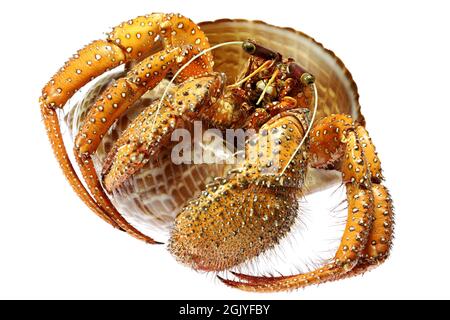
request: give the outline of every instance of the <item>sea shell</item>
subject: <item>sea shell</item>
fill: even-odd
[[[332,52],[304,33],[288,28],[282,28],[259,21],[235,20],[224,20],[200,23],[201,28],[207,35],[212,45],[230,41],[252,39],[265,46],[279,52],[286,57],[292,57],[309,72],[315,76],[319,99],[317,119],[333,113],[345,113],[350,114],[361,123],[365,122],[360,110],[357,88],[350,73],[339,58]],[[111,199],[120,212],[137,227],[155,237],[167,236],[176,215],[188,200],[199,194],[207,183],[211,182],[214,177],[223,176],[230,167],[224,164],[198,164],[174,165],[170,159],[170,154],[166,153],[162,155],[158,166],[148,165],[140,171],[125,185],[111,195]],[[137,114],[152,101],[161,96],[164,83],[147,94],[114,125],[105,137],[93,158],[98,173],[100,173],[103,160],[114,142]],[[116,72],[100,79],[91,87],[80,101],[74,105],[67,115],[65,120],[72,137],[76,134],[87,110],[102,89],[113,79],[122,74]],[[221,47],[213,51],[216,71],[226,72],[228,80],[233,81],[242,70],[248,57],[238,45]],[[307,176],[307,192],[313,192],[325,188],[339,181],[339,176],[336,172],[310,169]]]

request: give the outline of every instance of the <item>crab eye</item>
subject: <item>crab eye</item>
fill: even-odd
[[[312,75],[308,73],[303,73],[305,74],[302,74],[301,78],[300,78],[303,84],[304,83],[305,85],[309,85],[314,83],[315,81],[315,77]]]
[[[242,45],[243,50],[246,52],[251,55],[255,53],[256,49],[256,45],[249,41],[244,41]]]
[[[243,50],[247,52],[248,54],[261,58],[265,60],[271,60],[280,61],[282,57],[281,58],[281,54],[274,51],[254,42],[253,40],[248,40],[244,41],[242,46]]]
[[[286,70],[289,76],[298,79],[305,85],[309,85],[315,82],[315,77],[309,73],[305,71],[302,67],[297,64],[293,62],[289,63]]]

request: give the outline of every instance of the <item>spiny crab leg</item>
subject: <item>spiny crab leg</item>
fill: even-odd
[[[342,172],[343,180],[347,190],[348,210],[347,224],[340,245],[332,262],[311,272],[289,276],[273,277],[244,275],[239,273],[232,273],[243,281],[233,281],[219,277],[221,281],[230,286],[244,290],[251,291],[267,292],[294,289],[313,284],[317,284],[361,273],[380,264],[387,258],[390,248],[393,231],[393,207],[387,190],[382,184],[381,166],[373,145],[364,127],[354,124],[350,116],[338,115],[324,118],[317,124],[310,134],[310,140],[311,166],[318,168],[334,166]]]
[[[117,211],[104,193],[94,170],[90,157],[79,158],[79,150],[76,157],[91,192],[90,196],[78,177],[67,155],[61,135],[55,109],[62,108],[75,92],[95,77],[124,63],[132,65],[134,61],[139,61],[158,51],[176,52],[181,53],[187,46],[194,45],[197,51],[208,48],[209,44],[206,37],[196,24],[189,19],[177,14],[162,14],[158,13],[139,17],[123,23],[113,29],[106,40],[96,40],[76,53],[52,78],[44,88],[40,101],[42,114],[54,152],[67,179],[80,198],[98,215],[113,226],[121,228],[137,238],[150,243],[157,243],[152,239],[144,235],[131,226]],[[135,99],[144,93],[148,86],[139,86],[137,79],[151,78],[156,77],[154,73],[146,77],[132,77],[132,81],[126,83],[121,78],[114,84],[118,87],[123,85],[131,95],[131,100]],[[209,70],[212,64],[212,58],[211,54],[206,54],[203,58],[186,71],[185,76],[196,67],[195,72],[204,67]],[[78,148],[87,148],[82,138],[78,139]],[[86,144],[90,145],[94,140],[85,139]],[[99,121],[106,124],[103,117],[99,117]],[[109,120],[117,118],[118,114],[114,114]],[[102,109],[97,105],[98,112]],[[134,69],[137,73],[141,70]],[[96,151],[88,148],[91,152]]]
[[[65,148],[59,124],[59,120],[55,110],[48,108],[41,104],[41,111],[53,151],[68,181],[76,193],[85,204],[101,218],[116,228],[120,227],[113,221],[107,213],[98,206],[86,189],[76,173],[69,159],[69,157]]]
[[[180,48],[180,47],[158,53],[145,59],[133,67],[126,77],[118,80],[108,88],[104,92],[94,105],[88,114],[84,124],[75,140],[75,153],[78,153],[78,161],[83,176],[92,195],[98,204],[114,218],[118,224],[132,235],[141,240],[148,241],[147,237],[128,224],[114,207],[103,189],[94,169],[91,157],[91,155],[97,148],[101,138],[115,120],[144,93],[152,88],[167,75],[167,73],[179,67],[189,59],[192,55],[198,53],[198,49],[189,46]],[[201,72],[210,71],[205,66]]]
[[[197,51],[190,47],[183,48],[177,47],[170,50],[160,52],[145,59],[136,65],[129,71],[125,77],[117,80],[104,91],[94,104],[88,113],[80,131],[75,139],[75,147],[79,156],[88,157],[97,150],[99,144],[103,136],[114,122],[118,118],[135,102],[147,91],[155,87],[171,71],[183,64],[192,55]]]
[[[255,277],[248,275],[234,274],[238,277],[245,280],[247,282],[241,282],[224,279],[219,277],[221,281],[230,286],[249,291],[276,291],[293,289],[303,287],[308,285],[321,283],[332,280],[349,271],[356,265],[358,256],[363,250],[367,240],[368,230],[371,221],[370,210],[372,210],[373,202],[371,191],[363,189],[357,186],[347,186],[347,199],[353,199],[349,204],[350,216],[343,235],[341,244],[333,262],[311,272],[292,276],[272,277]]]

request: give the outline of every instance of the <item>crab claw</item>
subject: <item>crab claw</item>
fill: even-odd
[[[201,196],[183,209],[176,219],[176,223],[169,242],[169,250],[179,261],[197,270],[208,271],[222,271],[236,266],[275,246],[289,231],[294,221],[298,207],[295,196],[275,189],[260,188],[254,185],[244,186],[232,178],[230,181],[224,181],[205,190]]]
[[[298,211],[298,186],[302,185],[306,167],[306,160],[303,156],[305,149],[295,152],[304,136],[306,126],[305,114],[298,110],[293,110],[278,115],[264,124],[256,135],[252,136],[246,143],[245,160],[243,164],[230,172],[225,178],[216,179],[215,183],[208,185],[199,197],[189,202],[177,216],[169,243],[169,249],[177,260],[198,270],[211,271],[220,271],[230,269],[255,257],[278,244],[281,239],[286,236],[294,222]],[[296,168],[289,163],[292,158]]]
[[[103,183],[107,191],[110,192],[115,189],[147,163],[152,156],[157,154],[170,137],[169,133],[182,125],[181,119],[177,118],[169,104],[163,104],[164,112],[156,116],[155,113],[160,101],[156,101],[142,112],[133,122],[120,138],[116,142],[105,160],[102,172]]]
[[[140,113],[123,134],[116,142],[106,158],[102,172],[103,183],[107,191],[111,192],[119,187],[131,176],[150,161],[157,161],[159,153],[164,147],[168,147],[171,139],[171,135],[175,129],[183,127],[186,123],[199,119],[202,109],[207,108],[221,96],[225,79],[223,74],[216,73],[209,75],[190,79],[175,87],[174,94],[170,95],[168,99],[163,101],[156,101]]]

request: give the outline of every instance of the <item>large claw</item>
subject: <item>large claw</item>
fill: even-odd
[[[225,79],[223,75],[218,73],[207,76],[189,79],[176,87],[169,99],[162,101],[160,111],[158,107],[161,101],[156,101],[139,115],[117,141],[108,156],[103,169],[103,181],[106,189],[110,192],[118,187],[126,180],[151,160],[157,161],[158,154],[163,147],[168,146],[171,139],[171,135],[175,129],[183,127],[186,121],[190,122],[199,118],[203,108],[208,108],[221,95]]]
[[[302,185],[307,162],[304,158],[305,146],[298,150],[298,146],[304,135],[307,125],[304,114],[295,110],[279,114],[263,125],[258,134],[250,138],[246,146],[244,163],[232,171],[226,178],[217,179],[216,183],[209,185],[199,197],[191,201],[178,215],[170,239],[169,250],[181,262],[199,270],[219,271],[231,268],[256,256],[277,244],[288,232],[295,220],[298,210],[298,187]]]
[[[212,271],[221,271],[238,265],[276,245],[289,231],[294,221],[298,209],[295,193],[286,193],[276,189],[261,188],[255,185],[242,185],[235,177],[228,180],[223,180],[205,190],[199,198],[189,203],[176,218],[176,224],[171,236],[169,248],[172,254],[176,256],[177,260],[197,270]]]

